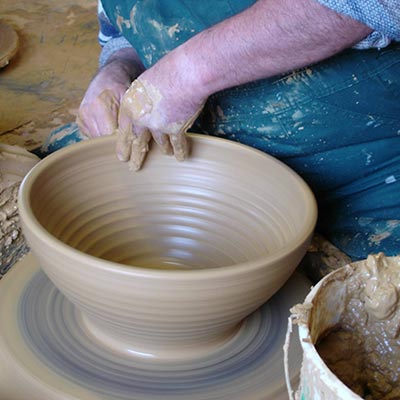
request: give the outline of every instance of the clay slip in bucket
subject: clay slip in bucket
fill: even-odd
[[[377,255],[370,255],[368,259],[350,264],[331,273],[322,279],[311,291],[306,298],[304,303],[297,305],[291,309],[284,351],[285,361],[285,372],[287,377],[289,341],[292,330],[292,322],[299,326],[299,336],[303,352],[300,386],[294,394],[288,377],[286,381],[290,400],[335,400],[344,399],[349,400],[398,398],[392,396],[399,393],[398,381],[400,370],[400,347],[398,342],[400,313],[399,298],[398,294],[400,287],[400,257],[386,257],[381,253]],[[336,360],[336,375],[328,366],[328,352],[323,355],[321,345],[331,331],[336,335],[344,334],[348,336],[335,336],[330,352],[329,361]],[[348,364],[348,360],[355,354],[359,359],[357,363]],[[339,340],[350,337],[351,341],[347,343]],[[341,349],[338,343],[348,346]]]

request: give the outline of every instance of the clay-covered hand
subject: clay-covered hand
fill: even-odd
[[[166,56],[151,68],[147,70],[133,82],[123,97],[121,102],[119,116],[119,125],[117,131],[117,155],[121,161],[130,161],[132,170],[139,170],[141,167],[149,148],[149,142],[153,138],[165,154],[174,154],[177,160],[182,161],[187,155],[188,149],[185,134],[197,117],[202,109],[206,99],[200,97],[189,90],[190,84],[184,84],[191,79],[187,74],[183,76],[174,68],[179,68],[172,62],[170,57]]]
[[[106,65],[101,68],[92,80],[88,88],[80,105],[76,121],[80,129],[81,133],[89,137],[95,137],[115,133],[118,121],[118,112],[121,100],[124,94],[129,87],[131,83],[144,69],[142,65],[137,63],[136,55],[132,56],[131,49],[122,49]]]

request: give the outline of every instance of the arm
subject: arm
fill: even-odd
[[[182,71],[186,71],[184,85],[194,86],[191,90],[201,91],[202,95],[206,96],[226,88],[287,72],[325,59],[358,42],[369,34],[372,30],[368,27],[346,16],[338,14],[313,0],[298,0],[294,2],[290,0],[260,0],[247,10],[195,36],[176,51],[177,62]]]
[[[152,136],[167,154],[172,149],[178,159],[183,159],[186,154],[185,133],[209,95],[221,90],[255,80],[269,77],[320,61],[358,42],[372,32],[370,28],[346,16],[341,15],[312,0],[260,0],[243,12],[216,25],[198,34],[165,56],[151,68],[143,73],[132,85],[123,98],[120,109],[117,150],[120,159],[124,161],[131,160],[134,169],[140,168],[148,148],[148,143]]]

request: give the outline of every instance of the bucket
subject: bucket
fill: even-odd
[[[398,294],[400,287],[400,257],[386,257],[381,253],[377,255],[370,255],[367,260],[355,262],[330,273],[321,280],[313,287],[303,303],[293,307],[288,322],[288,326],[284,348],[286,383],[290,400],[361,400],[366,397],[361,397],[347,386],[334,374],[321,357],[316,348],[316,344],[331,331],[341,325],[342,319],[349,308],[350,301],[354,303],[353,293],[357,293],[357,302],[366,308],[360,313],[362,321],[354,321],[355,330],[367,320],[371,323],[377,323],[390,334],[390,325],[400,317]],[[303,356],[299,386],[296,392],[292,389],[288,373],[288,354],[293,324],[298,325],[298,332],[303,352]],[[392,297],[385,295],[384,301],[391,304],[391,310],[377,309],[377,298],[371,310],[371,298],[375,295],[379,295],[380,281],[384,287],[394,291]],[[389,376],[397,366],[388,361],[387,370]],[[395,353],[394,360],[398,359],[399,354]],[[388,351],[394,342],[388,344]],[[375,395],[374,399],[383,398]],[[392,340],[399,340],[398,336]],[[376,347],[380,349],[381,343]]]

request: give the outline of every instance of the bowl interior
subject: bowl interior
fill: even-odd
[[[23,186],[23,202],[30,228],[56,246],[64,246],[65,251],[72,248],[99,258],[122,264],[155,269],[193,269],[222,267],[260,259],[291,250],[303,242],[313,230],[316,216],[316,207],[313,195],[302,179],[289,168],[272,157],[243,145],[224,140],[201,135],[189,135],[192,153],[186,161],[179,163],[173,157],[162,155],[154,145],[139,173],[129,170],[128,164],[117,161],[114,152],[114,137],[105,137],[79,143],[58,151],[40,162],[29,174]]]

